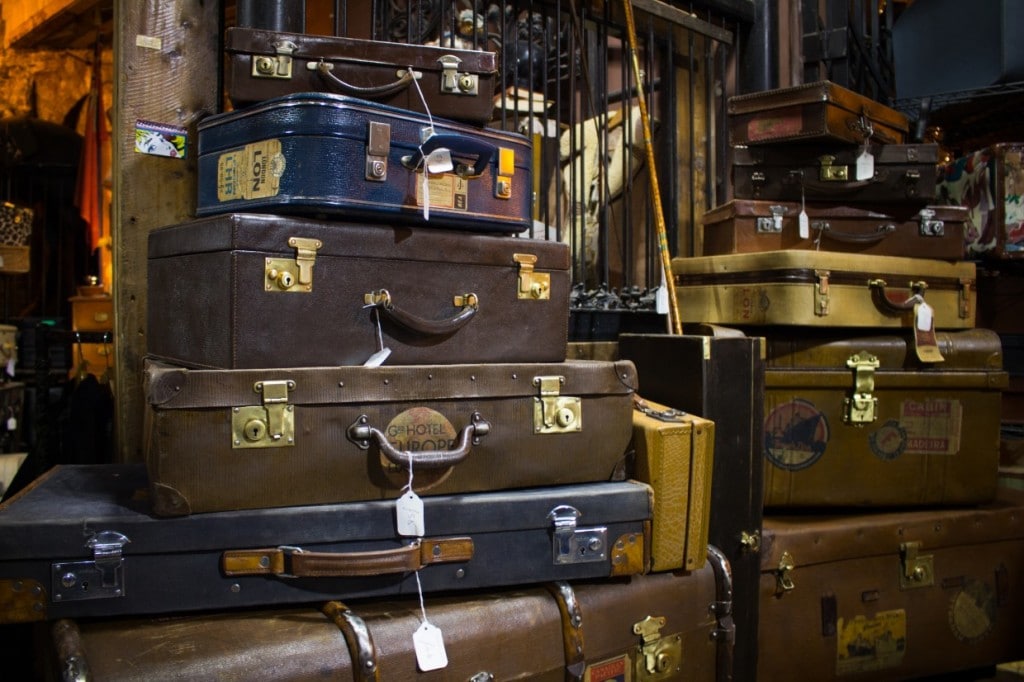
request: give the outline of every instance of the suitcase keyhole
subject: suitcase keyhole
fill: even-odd
[[[245,424],[243,431],[246,439],[252,442],[257,442],[262,440],[265,438],[267,431],[267,427],[266,423],[258,419],[252,419]]]

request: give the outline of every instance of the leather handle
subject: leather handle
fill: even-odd
[[[368,449],[371,439],[375,439],[382,453],[389,461],[398,466],[407,468],[411,462],[415,469],[442,469],[457,465],[467,457],[473,446],[479,444],[481,438],[489,433],[490,425],[479,413],[475,412],[471,415],[471,421],[460,433],[458,446],[451,450],[400,451],[391,445],[384,433],[368,424],[368,416],[362,415],[347,430],[348,438],[362,449]]]
[[[345,94],[367,98],[378,97],[385,97],[405,89],[413,82],[416,77],[415,73],[407,69],[396,81],[376,86],[363,87],[354,85],[343,80],[333,73],[331,63],[320,61],[316,67],[316,72],[328,83]]]
[[[878,243],[896,232],[896,226],[891,223],[886,223],[879,225],[874,232],[860,233],[852,233],[834,229],[827,221],[816,221],[811,223],[811,228],[820,232],[823,237],[846,243],[865,244]]]
[[[364,295],[364,302],[369,306],[375,307],[380,313],[390,321],[409,331],[424,336],[443,336],[450,335],[464,326],[474,318],[479,308],[479,298],[473,293],[465,294],[455,298],[462,303],[459,312],[449,318],[438,320],[431,320],[402,309],[394,304],[391,294],[385,288]]]
[[[402,157],[401,161],[407,168],[416,169],[422,164],[424,157],[436,150],[443,148],[450,150],[453,156],[465,158],[474,156],[477,160],[473,166],[461,166],[456,168],[456,173],[463,177],[470,178],[482,175],[497,152],[497,147],[485,140],[455,133],[439,133],[433,135],[425,141],[410,155]]]
[[[378,682],[380,678],[380,671],[377,661],[376,648],[371,633],[364,620],[355,613],[341,601],[329,601],[320,609],[327,617],[331,619],[342,633],[349,651],[354,682]]]
[[[915,305],[920,302],[921,296],[928,285],[923,281],[910,283],[911,296],[900,294],[898,298],[894,298],[894,293],[888,290],[886,281],[881,279],[873,279],[868,281],[868,285],[871,289],[876,305],[883,311],[899,314],[913,310]]]
[[[470,536],[438,539],[419,539],[410,544],[394,549],[345,553],[311,552],[294,547],[283,547],[225,551],[222,556],[222,568],[226,576],[263,575],[300,578],[309,577],[359,577],[414,572],[434,563],[464,562],[473,558],[474,544]]]

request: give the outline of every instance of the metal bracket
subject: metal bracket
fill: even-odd
[[[308,293],[312,291],[313,285],[313,268],[315,264],[316,254],[322,244],[320,240],[311,238],[291,237],[287,240],[289,246],[295,249],[296,253],[294,260],[286,258],[265,258],[265,292],[281,292]]]
[[[918,185],[920,184],[921,176],[920,172],[915,169],[909,169],[904,174],[903,179],[906,186],[906,194],[910,197],[915,197],[918,193]]]
[[[782,553],[776,572],[776,594],[780,595],[795,589],[795,585],[790,574],[795,568],[795,562],[791,554],[787,551]]]
[[[373,121],[369,121],[365,163],[365,179],[377,182],[383,182],[387,181],[388,159],[390,150],[391,124]]]
[[[475,74],[457,72],[462,59],[454,55],[444,55],[437,60],[441,65],[442,70],[440,80],[440,92],[444,94],[469,95],[474,95],[478,94],[479,76]]]
[[[970,292],[975,283],[974,279],[966,278],[959,278],[958,309],[959,319],[966,319],[971,315],[970,304]]]
[[[828,182],[839,181],[844,182],[849,180],[849,169],[847,165],[833,165],[836,158],[834,155],[824,155],[819,158],[820,167],[819,170],[819,179],[824,182]]]
[[[934,209],[926,208],[920,211],[919,216],[919,235],[925,237],[944,237],[944,220],[934,219],[935,213]]]
[[[900,574],[900,590],[906,590],[934,586],[934,555],[920,555],[921,542],[905,542],[900,544],[901,569]]]
[[[549,300],[551,295],[550,288],[550,274],[534,272],[534,267],[537,261],[537,256],[532,254],[515,253],[512,260],[518,265],[517,290],[517,300]]]
[[[747,532],[749,531],[741,531],[739,539],[742,551],[753,553],[758,553],[760,549],[761,540],[759,531]]]
[[[570,505],[560,505],[549,511],[548,518],[553,524],[552,558],[554,564],[559,565],[599,562],[606,560],[608,548],[607,528],[602,526],[586,528],[577,528],[577,521],[581,513]]]
[[[252,389],[262,396],[262,405],[237,407],[232,409],[232,448],[236,449],[285,447],[294,445],[294,406],[288,403],[288,392],[295,389],[295,382],[291,380],[257,381]]]
[[[783,216],[786,210],[780,205],[769,205],[770,216],[765,216],[757,217],[756,222],[756,233],[761,234],[777,234],[782,232],[783,224]]]
[[[534,434],[557,434],[582,431],[582,409],[580,397],[564,396],[560,395],[560,388],[564,381],[564,376],[541,376],[533,378],[533,385],[538,387],[540,395],[534,398]]]
[[[873,397],[874,387],[874,373],[880,363],[876,356],[863,351],[850,357],[847,361],[847,366],[854,370],[854,384],[852,397],[844,398],[844,423],[861,424],[874,422],[877,417],[877,398]]]
[[[830,271],[824,270],[815,270],[815,276],[816,280],[815,287],[814,313],[818,316],[828,316],[830,312]]]
[[[131,540],[117,531],[99,531],[87,540],[85,547],[93,551],[93,559],[88,561],[66,562],[59,562],[51,564],[51,591],[53,595],[53,601],[73,601],[123,597],[125,593],[124,563],[122,556],[122,548]]]
[[[293,42],[284,40],[272,43],[277,55],[272,56],[264,55],[254,55],[252,59],[252,68],[251,73],[252,77],[261,78],[292,79],[293,56],[298,46]]]
[[[633,632],[641,638],[634,666],[635,680],[656,680],[670,678],[678,671],[682,661],[682,647],[681,638],[678,634],[662,637],[661,630],[666,625],[666,618],[662,616],[654,617],[649,615],[633,625]]]

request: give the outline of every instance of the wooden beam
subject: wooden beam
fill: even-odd
[[[155,229],[193,218],[196,201],[196,124],[203,116],[217,111],[220,100],[219,72],[222,26],[222,3],[197,0],[115,0],[115,59],[113,157],[113,241],[115,328],[118,343],[115,381],[117,453],[118,461],[142,461],[143,426],[146,404],[142,389],[142,362],[146,352],[147,254],[148,234]],[[188,137],[184,159],[135,152],[135,135],[139,120],[184,128]],[[215,281],[195,282],[195,287],[216,286]]]

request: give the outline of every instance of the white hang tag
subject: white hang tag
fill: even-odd
[[[15,360],[11,357],[6,364],[6,371],[7,375],[12,377],[15,376]]]
[[[402,536],[415,537],[425,536],[424,508],[422,499],[414,491],[410,490],[396,500],[396,524],[398,534]]]
[[[428,170],[424,168],[422,183],[423,207],[423,216],[425,221],[429,221],[429,193]]]
[[[442,631],[428,622],[423,622],[413,635],[414,648],[419,669],[424,672],[445,668],[448,664],[448,660],[444,646]]]
[[[655,298],[656,308],[656,313],[660,315],[665,315],[669,313],[669,299],[667,287],[664,285],[659,286],[656,292]]]
[[[427,155],[424,160],[425,168],[432,174],[440,174],[452,171],[454,168],[450,150],[442,147],[434,150]]]
[[[857,158],[856,161],[855,180],[860,181],[865,181],[874,178],[874,157],[866,146]]]
[[[391,353],[391,348],[384,347],[371,355],[363,364],[364,367],[376,368],[382,365]]]
[[[804,211],[802,207],[798,217],[798,227],[800,239],[810,239],[810,231],[809,218],[805,211]]]
[[[922,300],[915,308],[916,322],[917,329],[921,331],[929,331],[933,329],[933,308]]]
[[[7,419],[6,423],[6,427],[7,431],[16,431],[18,423],[16,417],[12,416]]]

